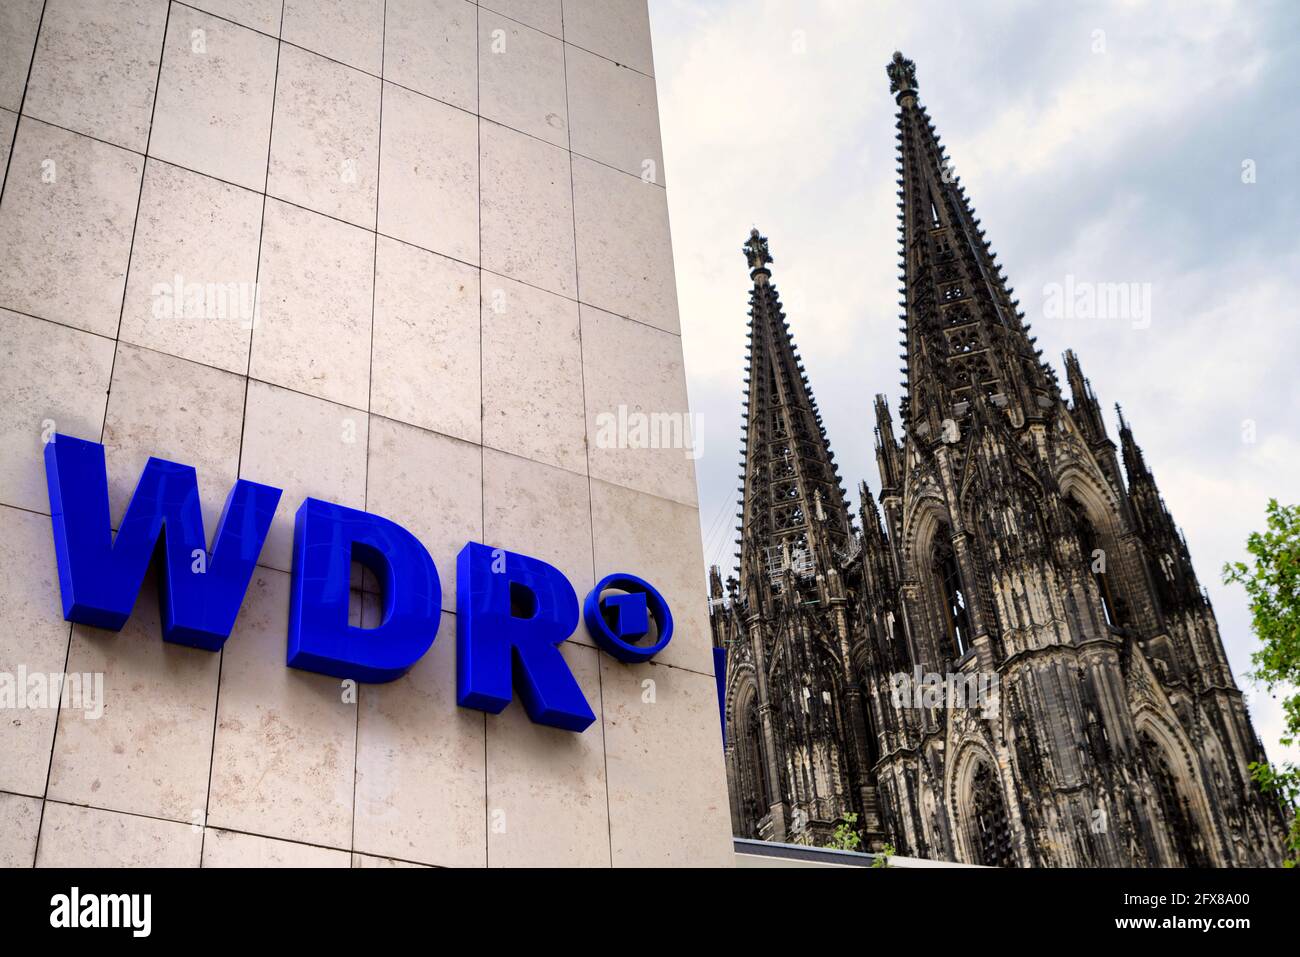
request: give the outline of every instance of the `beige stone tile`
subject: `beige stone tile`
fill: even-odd
[[[243,375],[246,371],[256,304],[256,288],[263,199],[259,194],[155,160],[147,161],[122,318],[121,339]]]
[[[561,8],[561,0],[485,0],[479,4],[481,9],[494,11],[555,37],[562,37],[563,31]]]
[[[158,868],[195,867],[199,866],[202,828],[187,824],[159,820],[89,807],[79,807],[48,801],[45,806],[37,860],[37,867],[98,868]]]
[[[204,834],[202,866],[206,868],[347,868],[351,866],[349,852],[207,827]]]
[[[463,0],[387,0],[384,79],[472,112],[477,109],[477,60],[475,23],[478,11]]]
[[[598,653],[594,649],[566,643],[560,649],[598,720],[580,734],[533,723],[518,698],[499,715],[487,715],[488,862],[495,867],[608,867],[610,862],[610,842],[601,715]]]
[[[95,717],[101,702],[83,700],[83,709],[65,708],[60,713],[48,792],[49,799],[195,824],[202,822],[206,803],[220,658],[217,654],[162,641],[158,591],[152,574],[147,576],[130,619],[119,633],[75,624],[67,664],[68,675],[103,675],[102,715]]]
[[[42,10],[44,5],[43,0],[10,0],[0,5],[0,108],[16,111],[20,108],[35,44]]]
[[[564,150],[488,121],[480,122],[481,182],[480,216],[483,268],[575,299],[576,291],[569,153]]]
[[[663,157],[654,78],[571,46],[566,55],[567,84],[573,151],[636,176],[647,182],[664,184]]]
[[[147,145],[168,7],[166,0],[99,0],[93,4],[71,0],[47,0],[23,109],[27,115],[143,153]]]
[[[406,528],[425,546],[437,566],[442,588],[442,607],[450,612],[456,605],[456,557],[468,540],[482,541],[482,484],[481,451],[478,446],[376,416],[371,422],[366,510],[384,517]]]
[[[602,309],[643,322],[672,333],[680,332],[676,288],[665,189],[578,156],[573,157],[573,173],[577,256],[581,300]]]
[[[479,274],[475,268],[381,237],[377,257],[371,403],[373,413],[477,443],[481,435],[479,317]]]
[[[375,228],[379,146],[380,80],[320,56],[291,46],[281,46],[267,188],[268,194],[369,229]]]
[[[698,499],[693,455],[701,449],[695,418],[690,418],[680,343],[678,337],[584,305],[581,309],[583,358],[590,470],[591,476],[696,506]]]
[[[100,440],[114,351],[112,340],[0,309],[0,503],[48,514],[50,509],[43,455],[44,441],[56,432],[94,441]]]
[[[612,851],[614,866],[732,867],[734,859],[716,689],[714,678],[656,664],[625,665],[606,655],[600,655],[601,666]]]
[[[563,44],[558,39],[483,9],[479,16],[480,113],[486,118],[545,140],[568,149],[568,133]]]
[[[586,472],[586,452],[581,351],[577,304],[560,296],[484,272],[482,296],[483,444],[577,472]]]
[[[415,863],[377,856],[353,853],[351,857],[351,867],[356,868],[428,868],[429,865]]]
[[[293,531],[296,511],[307,496],[358,509],[365,508],[366,457],[368,414],[252,380],[248,388],[240,477],[281,488],[284,492],[259,560],[260,564],[288,572],[291,568]]]
[[[278,36],[280,32],[283,0],[195,0],[189,5],[273,36]]]
[[[357,705],[344,702],[341,680],[286,667],[286,626],[289,615],[289,575],[259,568],[255,573],[233,634],[224,648],[208,811],[208,825],[336,848],[349,848],[351,828]]]
[[[8,161],[18,120],[18,114],[8,110],[0,109],[0,170],[7,169]],[[0,172],[0,177],[4,176]]]
[[[384,0],[285,0],[281,35],[283,40],[376,75],[381,72],[383,51]]]
[[[156,457],[195,467],[206,531],[210,545],[229,493],[237,480],[246,383],[242,375],[237,375],[123,343],[118,347],[104,430],[104,443],[113,526],[118,527],[149,457]]]
[[[62,617],[50,519],[0,505],[0,619],[5,625],[0,631],[0,671],[16,676],[20,667],[30,674],[62,673],[67,658],[70,626]],[[0,790],[30,795],[44,795],[57,714],[53,708],[28,708],[5,714],[0,723]]]
[[[567,42],[650,75],[654,74],[647,0],[563,0],[565,38]]]
[[[379,232],[468,263],[479,262],[478,157],[478,124],[474,115],[388,83],[384,93],[379,198]]]
[[[562,571],[573,586],[580,602],[594,585],[592,541],[588,482],[585,476],[487,448],[483,451],[485,543],[544,560]],[[584,629],[580,627],[572,640],[591,645]]]
[[[275,92],[278,43],[270,37],[177,4],[172,7],[150,142],[150,155],[261,192],[267,180],[267,154]]]
[[[700,583],[705,581],[697,509],[594,479],[591,483],[593,527],[598,530],[594,543],[595,575],[597,580],[616,572],[628,572],[647,580],[662,594],[674,618],[674,634],[668,646],[654,658],[656,662],[713,675],[711,632],[707,616],[706,597]]]
[[[259,379],[359,409],[368,408],[375,235],[320,214],[268,199],[263,224],[259,281],[260,303],[252,340],[250,374]]]
[[[0,209],[0,306],[112,337],[116,336],[144,159],[136,154],[23,117],[20,121]]]
[[[401,680],[362,688],[358,734],[354,850],[368,854],[443,866],[483,866],[486,861],[485,772],[484,714],[457,706],[455,700],[455,620],[446,614],[432,648]]]
[[[5,793],[0,793],[0,868],[30,868],[34,864],[42,801],[37,798]]]

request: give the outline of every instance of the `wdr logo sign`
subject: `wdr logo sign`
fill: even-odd
[[[230,636],[281,496],[281,489],[240,479],[231,489],[209,550],[195,468],[153,457],[147,461],[116,535],[112,532],[104,448],[101,444],[54,434],[44,451],[63,613],[67,620],[116,632],[128,621],[155,554],[158,558],[163,640],[216,652]],[[541,559],[468,541],[457,557],[456,632],[458,705],[498,714],[518,693],[532,721],[581,733],[596,717],[558,648],[578,628],[582,606],[587,627],[599,647],[626,664],[647,661],[667,646],[673,635],[673,618],[662,596],[649,582],[625,572],[606,576],[580,605],[573,586],[559,570]],[[308,497],[296,510],[286,657],[288,666],[358,682],[385,683],[402,677],[432,646],[441,622],[442,590],[439,572],[424,545],[404,527],[383,517]],[[364,565],[384,587],[384,621],[366,629],[348,622],[352,563]]]

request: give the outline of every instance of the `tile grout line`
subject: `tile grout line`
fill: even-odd
[[[566,148],[525,130],[520,129],[498,119],[479,115],[464,108],[387,79],[359,71],[371,79],[378,80],[419,98],[433,102],[478,120],[482,120],[541,144],[562,150]],[[144,158],[146,153],[99,136],[66,126],[49,119],[0,107],[0,109],[41,124],[86,138],[114,149]],[[646,182],[641,175],[580,152],[575,151],[574,155],[594,164],[661,189],[666,189],[666,184],[657,180]],[[179,162],[156,155],[148,155],[149,159],[208,177],[229,185],[255,193],[259,191],[245,185],[185,166]],[[335,215],[311,208],[271,193],[272,198],[362,229],[368,228]],[[347,64],[332,60],[315,51],[283,41],[282,45],[351,69]],[[259,36],[275,39],[269,35],[259,33]],[[172,0],[181,6],[180,0]],[[231,22],[237,28],[242,26]]]
[[[374,232],[379,236],[458,264],[485,271],[555,297],[576,303],[581,302],[577,298],[537,284],[531,281],[485,268],[481,264],[462,260],[445,252],[428,248],[410,240],[371,229],[340,217],[267,192],[265,187],[260,191],[204,171],[153,155],[146,155],[111,142],[31,115],[23,114],[22,118],[125,152],[131,153],[153,164],[164,165],[263,197],[265,201],[272,198],[278,203],[303,211],[364,232]],[[644,319],[615,311],[610,306],[587,302],[583,304],[616,317],[681,339],[680,328],[676,331],[660,327]],[[112,337],[56,319],[51,319],[10,307],[0,306],[22,315],[26,315],[82,332],[106,338]],[[520,135],[527,136],[555,149],[565,150],[548,141],[542,140],[485,117],[476,118]],[[598,162],[580,154],[570,154],[628,176],[634,175]],[[200,364],[211,365],[200,360],[188,359]],[[663,184],[652,183],[648,184],[664,189]],[[139,345],[127,339],[130,344]]]
[[[699,505],[598,476],[590,476],[573,468],[533,458],[521,452],[492,445],[482,445],[484,449],[510,458],[569,476],[582,477],[632,493],[642,495],[668,505],[699,511]],[[481,444],[461,437],[379,413],[370,413],[367,419],[392,423],[455,444],[476,447]],[[362,411],[267,381],[252,377],[248,381],[291,395],[320,402],[365,415]],[[49,518],[51,513],[14,502],[0,501],[1,506]],[[165,358],[176,359],[181,362],[190,361],[148,347],[125,343],[131,348]]]
[[[379,115],[376,139],[376,192],[372,266],[372,295],[370,329],[368,387],[366,419],[366,447],[364,477],[363,508],[369,511],[369,477],[373,423],[374,348],[378,281],[378,253],[382,152],[384,83],[381,78],[379,89]],[[362,685],[358,682],[355,706],[352,805],[350,814],[349,863],[351,868],[356,845],[357,795]],[[381,22],[381,56],[380,75],[385,72],[386,60],[387,0],[384,0]],[[365,627],[366,592],[362,586],[359,611],[360,627]],[[365,569],[360,573],[364,583]]]
[[[254,277],[254,307],[253,320],[250,325],[244,382],[244,399],[237,456],[236,483],[242,479],[242,456],[247,428],[248,406],[251,381],[251,364],[255,332],[261,304],[260,278],[267,203],[266,189],[269,183],[269,169],[280,56],[280,46],[277,39],[275,71],[271,99],[271,113],[267,136],[267,160],[263,184],[256,267]],[[208,780],[205,794],[204,817],[204,829],[201,836],[199,867],[203,866],[203,855],[206,849],[206,835],[208,816],[210,812],[212,782],[215,764],[215,753],[220,707],[220,695],[224,666],[224,643],[219,655],[216,693],[214,697],[213,729],[210,747]],[[281,22],[283,18],[284,0],[281,2]]]
[[[482,86],[481,9],[475,2],[475,47],[474,68],[475,72],[476,144],[476,217],[478,229],[478,257],[480,265],[477,273],[479,290],[477,309],[479,348],[479,413],[480,493],[480,537],[486,537],[486,462],[484,424],[483,329],[482,311],[483,271],[481,264],[483,260],[482,169]],[[483,806],[485,827],[484,836],[484,867],[491,867],[490,759],[488,715],[485,711],[482,716],[484,748]]]
[[[574,155],[572,149],[572,112],[569,98],[568,75],[568,42],[564,37],[564,7],[561,3],[561,44],[563,77],[565,89],[566,129],[569,141],[570,193],[575,279],[575,295],[578,301],[577,313],[578,323],[579,365],[584,424],[584,452],[586,459],[586,483],[588,499],[589,532],[591,544],[590,552],[593,588],[599,580],[596,573],[596,553],[594,507],[591,470],[591,438],[589,432],[590,418],[588,410],[585,382],[585,355],[578,246],[576,215],[577,210],[576,189],[574,178]],[[613,865],[612,827],[609,792],[608,743],[606,736],[606,716],[603,692],[604,660],[597,650],[596,659],[596,671],[601,720],[602,756],[605,786],[607,835],[607,847],[611,869]]]
[[[469,110],[464,107],[416,89],[409,87],[363,69],[354,65],[327,55],[319,51],[276,37],[250,26],[195,7],[183,0],[172,0],[177,4],[185,7],[197,13],[217,19],[242,29],[276,40],[285,45],[328,61],[371,78],[390,84],[422,98],[431,100],[478,119],[484,119],[540,142],[555,146],[555,144],[527,131],[518,129],[495,119],[483,117],[479,113]],[[602,54],[597,53],[570,43],[569,45],[590,55],[637,74],[646,79],[655,80],[654,77]],[[544,36],[564,42],[562,38],[538,29],[520,21],[515,20],[488,8],[488,12]],[[637,179],[641,179],[641,175],[612,165],[596,158],[580,153],[578,155],[593,162]],[[134,152],[127,147],[101,140],[111,145]],[[664,188],[664,184],[655,181],[649,184]],[[477,4],[473,4],[476,9],[482,9]],[[473,0],[464,0],[471,3]]]
[[[173,818],[122,809],[51,798],[48,802],[66,807],[81,809],[102,814],[117,815],[142,820],[185,827],[193,827],[193,823]],[[241,829],[237,827],[208,825],[204,824],[203,829],[235,834],[351,855],[352,851],[342,847],[278,835]],[[431,867],[439,866],[425,862],[364,852],[355,852],[374,857],[389,857],[389,859]],[[14,792],[0,790],[0,794],[10,794],[20,797],[34,797]]]
[[[478,446],[510,458],[569,476],[585,477],[597,482],[654,499],[665,504],[699,511],[699,505],[598,476],[592,476],[572,468],[533,458],[518,451],[474,442],[462,437],[378,413],[370,413],[368,419],[393,423],[456,444],[468,446]],[[248,381],[302,398],[316,400],[350,411],[367,414],[361,411],[253,377]],[[0,505],[49,518],[49,513],[12,502],[0,501]],[[144,346],[135,346],[128,343],[132,348],[166,358],[179,358]]]
[[[291,48],[361,74],[366,77],[395,87],[405,92],[464,114],[477,120],[481,119],[500,127],[556,149],[566,149],[548,140],[530,132],[511,125],[499,119],[480,115],[466,108],[396,82],[391,79],[375,75],[329,57],[315,50],[286,41],[279,40],[274,36],[257,31],[250,27],[209,14],[204,14],[213,17],[238,29],[244,29],[271,40],[275,40],[283,46]],[[143,157],[148,154],[139,150],[84,131],[65,126],[52,120],[32,114],[0,107],[0,110],[5,110],[14,114],[19,117],[24,117],[67,132],[76,134],[122,151],[130,153]],[[657,180],[646,182],[641,174],[627,170],[593,156],[580,152],[575,152],[574,155],[610,170],[638,180],[646,184],[665,189],[665,184]],[[209,173],[201,173],[215,179],[254,192],[258,191],[241,184],[226,180]],[[149,156],[149,158],[161,162],[166,162],[184,169],[191,169],[173,160],[168,160],[158,156]],[[183,3],[179,0],[171,0],[174,4],[183,6],[197,13],[205,13]],[[350,224],[356,226],[357,224],[326,213],[320,213]],[[362,225],[357,228],[367,228]],[[574,49],[583,49],[578,46]],[[200,172],[195,169],[191,172]],[[550,37],[549,33],[544,35]],[[599,57],[598,54],[591,55]],[[311,207],[300,207],[307,209]]]
[[[291,41],[282,40],[282,36],[274,36],[248,24],[237,21],[217,13],[197,7],[186,0],[174,0],[172,1],[193,11],[231,24],[258,34],[280,40],[290,46],[311,52],[373,78],[378,76],[365,69],[300,45]],[[562,27],[560,35],[554,34],[494,9],[482,5],[473,0],[463,0],[468,4],[537,33],[555,39],[564,40]],[[627,70],[645,78],[655,80],[655,75],[631,65],[615,59],[609,55],[596,52],[571,41],[565,41],[575,48]],[[283,33],[283,11],[279,30]]]
[[[492,275],[507,280],[570,303],[583,305],[619,319],[680,339],[682,333],[668,330],[636,317],[615,312],[606,306],[580,301],[575,298],[538,285],[530,281],[507,275],[417,244],[379,231],[377,236],[428,254],[473,269],[479,269]],[[149,163],[169,166],[187,173],[240,189],[298,210],[330,220],[336,223],[370,233],[369,229],[273,195],[260,193],[196,170],[150,156]],[[21,315],[58,325],[64,328],[113,341],[114,338],[93,330],[73,325],[61,319],[53,319],[8,306],[0,305],[2,309]],[[222,371],[233,372],[228,368],[190,357],[167,353],[173,357]],[[77,132],[49,124],[45,124],[73,135],[93,139]],[[145,348],[152,348],[130,340],[124,340],[127,344]],[[325,399],[340,405],[347,405],[335,400]]]
[[[8,172],[12,164],[17,138],[18,129],[23,117],[25,105],[33,71],[46,9],[48,5],[48,0],[44,0],[37,23],[37,28],[32,44],[32,49],[22,93],[15,116],[14,134],[10,142],[10,150],[0,182],[0,203],[2,203],[5,189],[7,185]]]
[[[42,3],[36,34],[33,40],[31,57],[15,124],[14,135],[4,173],[4,179],[0,186],[0,204],[8,184],[8,173],[16,151],[18,130],[22,123],[23,113],[40,39],[45,14],[48,4],[48,0]],[[33,849],[32,868],[36,866],[39,855],[40,840],[43,829],[44,815],[52,772],[54,751],[57,740],[58,722],[57,712],[50,743],[45,784],[43,789],[36,838]],[[63,669],[66,673],[71,650],[72,634],[72,626],[69,622]],[[107,414],[107,399],[105,399],[105,419]],[[103,426],[101,421],[101,439]]]
[[[113,356],[110,365],[100,437],[101,446],[104,440],[111,402],[117,357],[121,342],[120,337],[130,273],[130,264],[134,254],[134,244],[138,230],[139,217],[143,194],[148,152],[151,141],[170,19],[171,5],[169,1],[165,15],[159,47],[159,58],[144,154],[134,154],[139,157],[140,181],[137,190],[137,202],[122,283],[122,295],[117,326],[115,331]],[[34,67],[47,6],[43,6],[28,76],[28,87],[25,87],[20,112],[25,107],[30,78]],[[49,766],[47,771],[46,792],[47,800],[62,708],[55,716],[54,734],[51,740]],[[63,669],[66,674],[70,660],[74,627],[70,622]],[[38,829],[36,850],[39,855],[40,833]],[[43,829],[44,805],[39,828]]]

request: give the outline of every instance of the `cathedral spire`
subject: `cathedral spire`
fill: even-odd
[[[886,70],[899,106],[897,122],[899,149],[898,189],[901,250],[904,387],[903,421],[909,433],[923,442],[953,436],[950,422],[963,427],[976,389],[984,394],[994,408],[1006,411],[1017,425],[1055,406],[1056,385],[1042,361],[971,206],[923,106],[918,103],[915,64],[897,52]]]
[[[1157,490],[1153,474],[1146,464],[1142,450],[1134,438],[1133,433],[1124,415],[1120,403],[1115,403],[1115,409],[1119,424],[1122,454],[1129,492],[1135,504],[1150,512],[1149,506],[1158,503],[1160,513],[1165,511]]]
[[[1064,354],[1064,363],[1071,394],[1071,409],[1079,427],[1090,446],[1109,441],[1109,439],[1099,403],[1089,381],[1083,374],[1079,360],[1073,350],[1067,350]]]
[[[741,477],[740,573],[742,593],[748,594],[757,568],[770,581],[780,581],[787,570],[793,570],[797,579],[822,572],[845,548],[851,532],[849,510],[818,409],[774,285],[770,282],[772,258],[766,238],[753,228],[743,248],[754,284],[750,296],[749,344],[746,370],[747,394],[744,406],[744,456]]]
[[[875,432],[877,460],[882,487],[882,494],[896,493],[901,490],[903,470],[902,453],[894,433],[893,420],[886,397],[882,394],[876,394],[874,402],[876,421]]]
[[[1208,602],[1197,578],[1184,536],[1176,524],[1159,490],[1152,472],[1146,463],[1143,451],[1134,438],[1131,428],[1117,403],[1116,409],[1120,425],[1121,447],[1130,500],[1137,532],[1152,561],[1152,572],[1162,609],[1167,612],[1182,608],[1197,608]]]

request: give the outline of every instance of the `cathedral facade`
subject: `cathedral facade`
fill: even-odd
[[[913,63],[896,53],[887,70],[898,111],[903,391],[896,422],[883,395],[874,402],[879,502],[862,483],[858,516],[852,516],[822,421],[772,279],[768,241],[755,230],[744,247],[752,280],[745,389],[738,569],[725,583],[717,566],[709,574],[714,646],[726,649],[726,757],[734,831],[738,836],[821,844],[852,814],[869,847],[892,844],[897,854],[999,866],[1264,866],[1283,860],[1283,809],[1254,786],[1247,765],[1265,757],[1225,657],[1213,610],[1134,435],[1121,415],[1118,449],[1076,356],[1065,353],[1069,399],[1039,350],[918,96]]]

